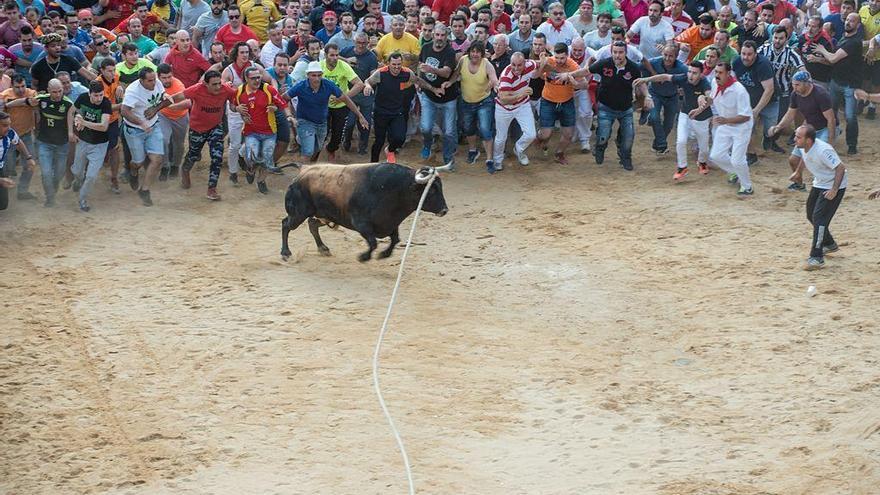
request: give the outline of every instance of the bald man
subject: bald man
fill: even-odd
[[[202,74],[210,68],[211,64],[202,56],[201,52],[193,48],[192,42],[189,32],[185,30],[179,30],[174,37],[175,41],[170,51],[165,57],[164,62],[172,67],[172,75],[181,81],[185,87],[189,87],[199,82]]]

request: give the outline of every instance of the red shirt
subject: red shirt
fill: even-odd
[[[199,51],[191,47],[188,53],[184,54],[174,47],[165,57],[164,62],[172,66],[172,74],[176,77],[187,87],[194,85],[199,82],[202,74],[210,68],[211,64],[207,62]]]
[[[505,33],[509,35],[512,31],[512,25],[510,16],[506,13],[502,12],[498,19],[493,19],[490,23],[490,31],[499,32],[498,27],[500,25],[505,25],[506,29]]]
[[[142,23],[143,29],[143,33],[149,33],[151,25],[159,23],[159,17],[153,13],[148,13]],[[133,14],[116,24],[118,25],[112,30],[117,34],[128,32],[128,25],[131,19],[137,16],[137,14]]]
[[[215,95],[210,93],[203,81],[186,88],[183,93],[186,98],[192,101],[192,106],[190,112],[190,128],[201,133],[208,132],[221,124],[224,114],[226,102],[234,104],[236,90],[230,85],[222,85],[220,93]]]
[[[105,8],[105,11],[110,10],[118,11],[120,15],[115,18],[110,18],[104,21],[103,26],[104,27],[111,30],[123,21],[132,15],[134,11],[133,5],[134,7],[135,0],[109,0],[108,4]]]
[[[789,18],[797,16],[798,9],[792,4],[784,0],[779,0],[775,6],[774,10],[774,14],[771,22],[774,24],[779,24],[782,19]],[[761,4],[767,3],[771,3],[767,0],[758,4],[755,10],[760,13]]]
[[[258,40],[258,39],[251,29],[245,25],[241,25],[241,31],[237,34],[232,32],[230,24],[226,24],[218,30],[215,36],[215,40],[223,43],[225,51],[229,53],[237,42],[243,42],[251,39]]]
[[[434,0],[433,2],[432,11],[438,13],[437,20],[443,22],[448,26],[449,24],[450,18],[458,7],[462,6],[469,7],[469,0]]]
[[[663,17],[667,19],[672,25],[674,33],[676,36],[680,34],[695,24],[693,20],[684,10],[678,18],[673,19],[670,8],[663,12]]]
[[[631,26],[637,19],[648,15],[648,5],[644,0],[640,0],[633,6],[631,0],[621,0],[620,5],[620,9],[622,12],[628,26]],[[633,43],[637,43],[637,41],[633,41]]]
[[[270,103],[281,109],[286,108],[286,103],[280,98],[276,89],[271,85],[263,83],[263,87],[267,88],[271,96],[271,103],[265,91],[261,88],[254,91],[249,94],[245,87],[236,98],[236,104],[242,104],[247,105],[251,122],[244,125],[244,135],[257,134],[261,134],[266,135],[275,134],[276,130],[270,122],[270,114],[273,120],[275,116],[274,112],[269,112],[265,109]]]

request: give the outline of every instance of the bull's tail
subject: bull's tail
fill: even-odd
[[[292,162],[287,164],[276,167],[278,169],[290,168],[290,167],[298,169],[301,169],[302,167],[301,165],[295,162]]]

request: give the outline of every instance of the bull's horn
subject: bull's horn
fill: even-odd
[[[452,169],[452,164],[447,164],[442,166],[436,167],[434,167],[434,171],[437,172],[444,172],[451,171]]]
[[[419,170],[415,176],[415,182],[419,184],[426,184],[429,180],[433,174],[433,172],[430,168],[426,168],[428,169]]]

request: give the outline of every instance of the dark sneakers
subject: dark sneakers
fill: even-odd
[[[593,153],[596,164],[600,165],[603,164],[604,160],[604,154],[605,150],[604,149],[597,146],[593,149]]]
[[[138,190],[139,186],[139,176],[137,175],[133,175],[129,174],[129,184],[132,190]]]
[[[823,255],[825,255],[839,251],[839,247],[836,242],[822,247],[823,253]]]
[[[257,183],[258,189],[259,192],[263,194],[268,194],[269,191],[267,185],[265,181],[261,181]]]
[[[143,205],[148,207],[153,205],[153,203],[151,199],[150,191],[149,190],[143,191],[145,190],[139,190],[138,195],[142,201]]]
[[[793,182],[786,188],[790,191],[800,192],[804,192],[806,191],[806,187],[804,183],[797,183]]]
[[[36,200],[36,196],[29,192],[25,191],[21,192],[17,192],[17,199],[20,200]]]
[[[236,173],[230,173],[229,175],[229,179],[232,184],[237,186],[239,183],[238,178],[238,174]]]
[[[758,161],[758,159],[757,154],[753,153],[748,153],[746,154],[747,160],[747,165],[750,167],[755,165]]]

